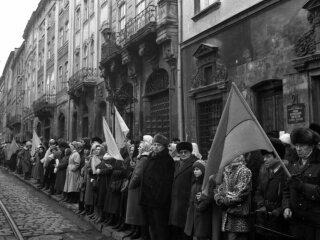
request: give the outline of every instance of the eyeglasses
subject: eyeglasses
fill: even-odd
[[[190,151],[186,150],[181,150],[179,153],[181,156],[182,154],[186,155],[190,153]]]

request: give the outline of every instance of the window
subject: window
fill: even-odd
[[[63,81],[63,68],[64,67],[60,66],[58,72],[58,74],[59,82],[62,89]]]
[[[136,6],[137,13],[135,14],[139,15],[144,9],[145,11],[145,0],[139,0]]]
[[[63,46],[64,38],[64,29],[62,28],[60,28],[59,35],[59,47],[62,47]]]
[[[88,47],[89,46],[85,45],[83,51],[83,67],[88,67]]]
[[[94,0],[90,0],[89,12],[90,16],[94,13]]]
[[[69,23],[70,22],[66,21],[65,26],[65,35],[64,33],[65,39],[64,40],[65,42],[69,40],[69,34],[68,36],[69,30]]]
[[[119,9],[119,26],[120,30],[124,30],[125,29],[126,19],[126,5],[124,4],[122,4]]]
[[[90,64],[89,62],[90,67],[93,67],[94,57],[94,42],[92,39],[90,46]]]
[[[197,13],[201,11],[211,5],[217,1],[215,0],[195,0],[195,13]]]
[[[74,69],[76,73],[79,69],[80,67],[80,55],[78,51],[75,55],[75,60]]]
[[[76,11],[76,15],[75,28],[76,32],[78,30],[80,30],[80,19],[81,21],[80,16],[80,9],[79,7]]]
[[[84,21],[86,21],[88,19],[89,15],[88,0],[84,0],[84,13],[83,11],[84,17]]]
[[[50,59],[51,57],[51,45],[50,40],[47,45],[47,52],[48,50],[47,55],[47,59]]]
[[[64,77],[62,86],[65,87],[68,80],[68,62],[69,61],[65,62],[65,77]]]

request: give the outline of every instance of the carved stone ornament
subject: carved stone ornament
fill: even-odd
[[[303,35],[298,41],[295,46],[295,50],[297,58],[298,57],[302,57],[311,54],[315,53],[316,49],[315,33],[313,29]]]
[[[308,15],[308,20],[311,26],[311,30],[303,34],[303,35],[297,42],[295,46],[295,50],[297,57],[302,57],[308,55],[314,54],[317,50],[317,43],[319,42],[320,32],[320,1],[318,0],[310,0],[302,7],[305,9],[309,12]]]
[[[196,58],[196,72],[192,77],[191,84],[191,88],[194,89],[205,86],[217,83],[225,82],[227,79],[227,69],[225,65],[221,61],[218,56],[218,48],[208,44],[201,44],[195,52],[193,56]],[[204,77],[204,68],[211,68],[211,75]]]

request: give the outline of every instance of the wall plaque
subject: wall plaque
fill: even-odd
[[[292,124],[305,122],[305,104],[301,103],[297,103],[299,104],[294,104],[287,106],[287,114],[288,124]]]

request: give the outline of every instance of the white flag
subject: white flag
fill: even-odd
[[[125,146],[125,142],[124,142],[129,131],[129,129],[115,106],[114,105],[115,111],[115,137],[116,143],[119,149],[120,149]]]
[[[41,141],[37,134],[35,130],[33,130],[32,146],[31,152],[31,156],[34,156],[36,148],[41,144]]]
[[[103,120],[103,128],[104,132],[105,140],[107,144],[108,150],[109,155],[118,160],[123,160],[123,159],[120,153],[114,138],[107,123],[105,118],[103,117],[102,116]]]

